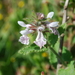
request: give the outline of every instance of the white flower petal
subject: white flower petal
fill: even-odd
[[[20,21],[18,21],[18,24],[23,27],[26,27],[26,24],[24,22]]]
[[[60,22],[53,22],[49,24],[47,24],[47,27],[58,27],[58,23]]]
[[[32,25],[28,24],[27,23],[26,28],[28,28]]]
[[[19,32],[23,35],[25,35],[35,32],[33,30],[29,30],[27,27],[26,29]]]
[[[38,35],[37,36],[36,41],[33,42],[41,48],[46,44],[46,39],[44,37],[42,32],[38,31]]]
[[[43,46],[44,48],[44,46],[46,43],[47,42],[41,39],[37,40],[39,41],[34,41],[34,43],[40,47],[40,50]]]
[[[39,31],[38,30],[38,34],[36,40],[37,42],[41,36],[41,32]]]
[[[18,24],[23,27],[29,28],[31,25],[29,24],[25,24],[24,22],[20,21],[18,21]]]
[[[35,31],[33,30],[29,30],[29,33],[33,33]]]
[[[23,35],[27,35],[29,33],[28,30],[29,29],[26,29],[19,32]]]
[[[20,41],[23,45],[24,44],[28,45],[29,43],[29,37],[25,36],[27,35],[22,35],[19,40],[19,43]]]
[[[50,12],[49,14],[48,12],[47,18],[52,18],[54,14],[54,12]]]

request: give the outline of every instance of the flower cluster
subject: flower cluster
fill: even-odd
[[[51,13],[48,13],[47,17],[43,16],[45,15],[41,13],[37,13],[37,17],[38,21],[36,23],[30,24],[25,24],[24,22],[20,21],[18,21],[18,24],[23,27],[25,27],[25,30],[20,31],[20,32],[22,35],[19,40],[22,44],[24,44],[28,45],[29,43],[29,37],[27,35],[36,31],[37,31],[37,36],[34,42],[34,43],[40,47],[41,48],[45,46],[43,45],[45,45],[47,41],[44,36],[43,33],[43,31],[47,28],[50,30],[52,30],[50,31],[56,35],[58,35],[59,38],[59,33],[57,29],[58,25],[59,22],[49,22],[48,20],[52,18],[54,14],[54,12],[49,12]]]

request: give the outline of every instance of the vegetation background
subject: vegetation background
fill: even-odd
[[[51,56],[51,62],[49,62],[49,56],[47,51],[39,52],[40,53],[34,52],[33,52],[28,55],[23,55],[17,54],[19,49],[20,49],[25,46],[23,45],[19,42],[18,43],[19,36],[20,38],[20,33],[19,33],[23,28],[18,25],[17,21],[24,21],[25,18],[30,18],[33,14],[34,13],[40,12],[45,14],[46,16],[49,12],[53,11],[55,13],[53,19],[52,17],[51,21],[58,21],[61,26],[62,23],[63,9],[65,1],[66,0],[0,0],[0,75],[41,75],[41,72],[44,71],[46,75],[55,75],[56,71],[56,66],[57,62],[56,55],[55,57],[52,53]],[[73,63],[75,59],[75,0],[70,0],[69,3],[68,10],[68,14],[69,18],[67,22],[66,37],[65,35],[64,41],[64,45],[63,58],[65,58],[65,63],[68,63],[69,65],[68,70],[66,70],[67,74],[65,75],[71,75],[70,72],[73,75],[75,75],[74,71],[75,71],[74,67],[75,65]],[[59,75],[64,75],[65,71],[63,71],[63,67],[60,71]],[[26,21],[26,23],[30,22],[31,21]],[[57,44],[55,48],[59,47],[58,46]],[[30,36],[32,38],[32,42],[33,40],[32,36]],[[54,41],[54,38],[53,39]]]

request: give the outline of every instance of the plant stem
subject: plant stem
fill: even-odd
[[[64,61],[60,55],[58,55],[58,54],[52,47],[48,46],[49,50],[51,50],[56,56],[62,63],[65,67],[66,65],[64,62]]]
[[[67,19],[67,10],[69,2],[69,0],[65,0],[64,8],[63,11],[63,15],[62,24],[66,23]],[[60,55],[58,56],[62,56],[62,51],[64,38],[64,34],[62,34],[62,36],[60,38],[59,50],[58,54]],[[58,75],[58,70],[60,69],[60,65],[63,63],[58,59],[57,71],[57,75]]]
[[[63,15],[62,24],[66,23],[67,17],[67,11],[69,0],[66,0],[64,6]],[[58,53],[61,57],[62,55],[62,51],[64,38],[64,34],[62,34],[60,38],[59,51]],[[58,64],[62,64],[61,63],[58,59]]]

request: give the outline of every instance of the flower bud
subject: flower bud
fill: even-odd
[[[37,13],[37,16],[38,20],[44,19],[44,14],[40,13]]]

